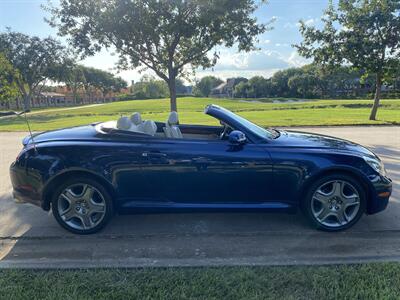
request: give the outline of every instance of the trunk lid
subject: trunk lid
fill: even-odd
[[[67,128],[37,133],[32,134],[33,138],[29,135],[24,138],[22,142],[24,147],[33,142],[37,144],[39,143],[53,141],[74,141],[91,140],[95,140],[99,139],[99,134],[96,130],[95,125],[97,124],[90,124],[92,125],[87,125]]]

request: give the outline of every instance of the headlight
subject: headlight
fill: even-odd
[[[364,160],[377,172],[381,175],[386,176],[386,172],[385,168],[383,164],[379,159],[370,157],[368,156],[363,156]]]

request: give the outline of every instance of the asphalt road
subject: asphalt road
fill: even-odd
[[[379,214],[371,216],[364,216],[356,226],[347,231],[339,233],[326,233],[313,230],[301,215],[291,215],[256,213],[247,214],[237,213],[141,215],[117,216],[105,230],[98,234],[89,236],[76,236],[65,231],[58,226],[51,214],[29,204],[16,204],[12,199],[8,168],[21,148],[21,140],[25,133],[0,133],[0,267],[104,267],[173,266],[295,264],[316,264],[388,260],[400,260],[400,127],[338,127],[302,128],[296,130],[316,132],[349,139],[367,146],[379,155],[385,163],[388,173],[394,181],[394,192],[387,210]]]

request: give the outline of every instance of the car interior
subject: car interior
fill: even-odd
[[[103,123],[101,127],[102,130],[111,133],[121,133],[125,134],[134,133],[139,133],[161,138],[182,139],[220,140],[225,140],[229,134],[233,129],[226,124],[221,122],[221,126],[213,126],[195,125],[179,124],[179,117],[177,112],[173,111],[169,115],[165,123],[161,122],[156,122],[152,120],[142,120],[141,114],[138,112],[133,113],[131,117],[123,116],[119,118],[115,123],[115,121]]]

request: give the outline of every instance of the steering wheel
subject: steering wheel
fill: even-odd
[[[226,135],[228,130],[228,126],[225,124],[223,124],[224,128],[220,135],[220,139],[222,140],[224,139]]]

